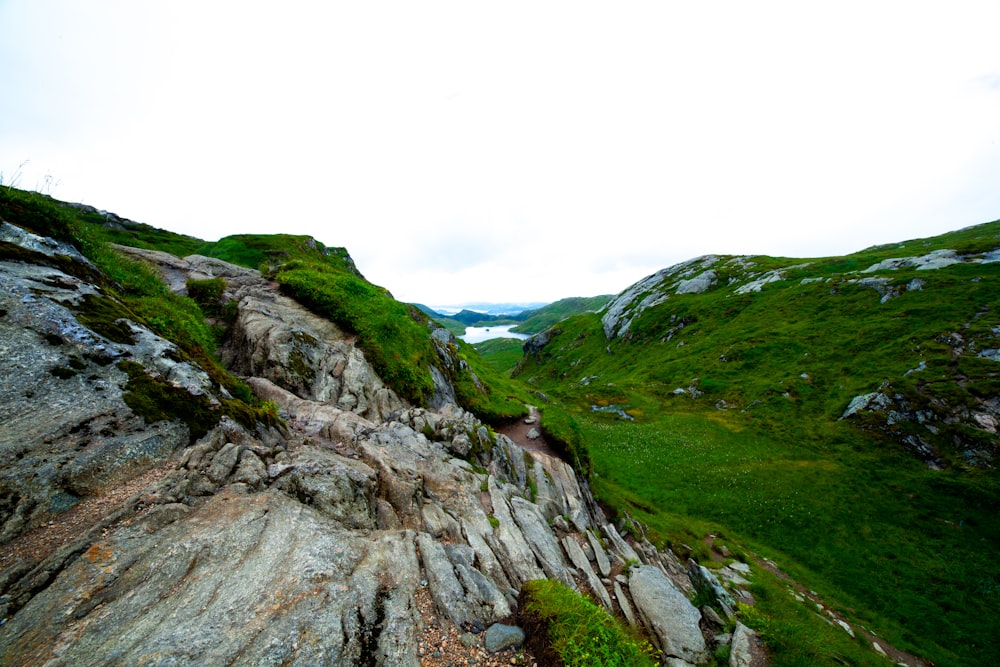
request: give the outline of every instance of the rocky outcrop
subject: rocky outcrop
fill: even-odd
[[[3,337],[0,451],[4,458],[4,546],[11,549],[25,532],[87,496],[97,496],[157,464],[163,468],[143,489],[105,511],[62,548],[7,566],[0,573],[0,663],[64,665],[145,664],[198,665],[419,665],[419,640],[429,621],[484,629],[513,615],[522,583],[547,576],[591,595],[609,610],[649,629],[669,664],[697,664],[713,645],[699,630],[701,615],[687,600],[695,588],[678,559],[614,527],[570,465],[540,452],[527,452],[449,401],[432,408],[408,405],[386,387],[348,335],[277,292],[255,272],[196,256],[181,260],[146,251],[128,251],[158,265],[168,284],[181,291],[189,278],[225,277],[225,299],[238,303],[225,358],[261,398],[274,402],[284,419],[283,426],[248,428],[226,418],[193,442],[187,425],[171,419],[147,423],[124,400],[131,376],[113,362],[127,360],[169,382],[191,399],[213,400],[215,389],[200,369],[171,352],[170,344],[124,318],[113,319],[123,343],[87,328],[77,304],[102,293],[99,287],[53,267],[21,262],[0,262],[0,325]],[[418,601],[425,594],[432,600],[434,619],[422,618]],[[60,368],[76,371],[66,378],[51,370]]]
[[[223,354],[234,372],[247,377],[263,378],[307,400],[326,405],[332,405],[379,423],[393,412],[403,408],[403,402],[381,380],[366,361],[354,337],[347,334],[331,321],[316,315],[292,299],[283,295],[257,271],[235,266],[219,260],[195,255],[180,259],[166,253],[118,246],[120,251],[156,265],[172,290],[185,294],[187,281],[221,278],[227,282],[221,300],[237,304],[235,318]]]
[[[671,292],[683,293],[704,291],[716,281],[716,274],[709,269],[720,260],[715,256],[704,256],[681,263],[660,271],[640,281],[617,296],[605,308],[602,320],[605,335],[609,339],[626,335],[633,320],[646,310],[666,301]],[[694,278],[698,273],[703,273],[699,278]]]
[[[100,286],[77,276],[95,270],[76,251],[21,230],[19,234],[6,233],[4,239],[22,244],[27,258],[37,262],[0,261],[0,448],[0,544],[76,505],[80,500],[117,485],[166,460],[176,450],[190,443],[190,428],[180,420],[148,421],[129,405],[130,377],[121,362],[135,362],[151,376],[211,405],[217,402],[211,380],[201,368],[182,358],[175,346],[129,318],[130,313],[108,297]],[[45,263],[45,248],[72,260],[61,269]]]

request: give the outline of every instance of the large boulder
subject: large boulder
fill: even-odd
[[[641,616],[646,620],[647,627],[651,630],[664,658],[676,658],[695,665],[707,659],[707,646],[699,625],[701,614],[657,566],[638,566],[632,568],[628,580],[629,591]]]

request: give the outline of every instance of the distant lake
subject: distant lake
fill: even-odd
[[[513,338],[523,340],[527,339],[531,336],[508,331],[515,325],[501,325],[503,326],[480,327],[467,327],[465,334],[459,337],[464,341],[471,344],[482,342],[486,340],[497,338]]]

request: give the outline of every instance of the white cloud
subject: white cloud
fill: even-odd
[[[0,164],[6,174],[24,159],[31,161],[21,185],[32,187],[45,172],[60,180],[57,197],[82,200],[158,226],[211,239],[240,232],[300,232],[349,249],[365,275],[407,300],[442,303],[476,299],[541,300],[618,291],[663,266],[709,252],[803,256],[845,253],[877,243],[938,233],[998,217],[1000,196],[992,185],[1000,157],[996,76],[1000,69],[993,33],[1000,11],[994,2],[927,7],[906,3],[840,3],[819,8],[801,3],[722,3],[686,5],[631,3],[626,7],[579,3],[347,3],[175,2],[162,4],[17,0],[0,5]]]

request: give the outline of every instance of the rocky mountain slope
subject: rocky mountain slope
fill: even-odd
[[[584,592],[649,635],[663,664],[692,665],[714,661],[718,645],[728,646],[728,665],[762,664],[754,634],[731,617],[747,569],[723,567],[718,576],[611,524],[571,466],[542,452],[527,452],[455,404],[455,389],[445,373],[432,374],[435,390],[423,406],[408,402],[382,381],[352,334],[302,306],[257,271],[199,255],[181,259],[158,251],[117,248],[117,252],[152,265],[172,292],[183,294],[194,281],[222,280],[220,303],[235,304],[220,355],[228,369],[253,390],[255,411],[243,408],[217,374],[150,327],[156,312],[140,317],[119,300],[111,279],[80,253],[69,238],[54,239],[5,220],[0,231],[0,665],[433,665],[429,638],[436,627],[455,627],[472,654],[486,661],[481,631],[500,621],[516,621],[522,584],[539,578],[553,579]],[[433,331],[443,366],[455,349],[449,333]],[[703,591],[700,610],[690,601]]]

